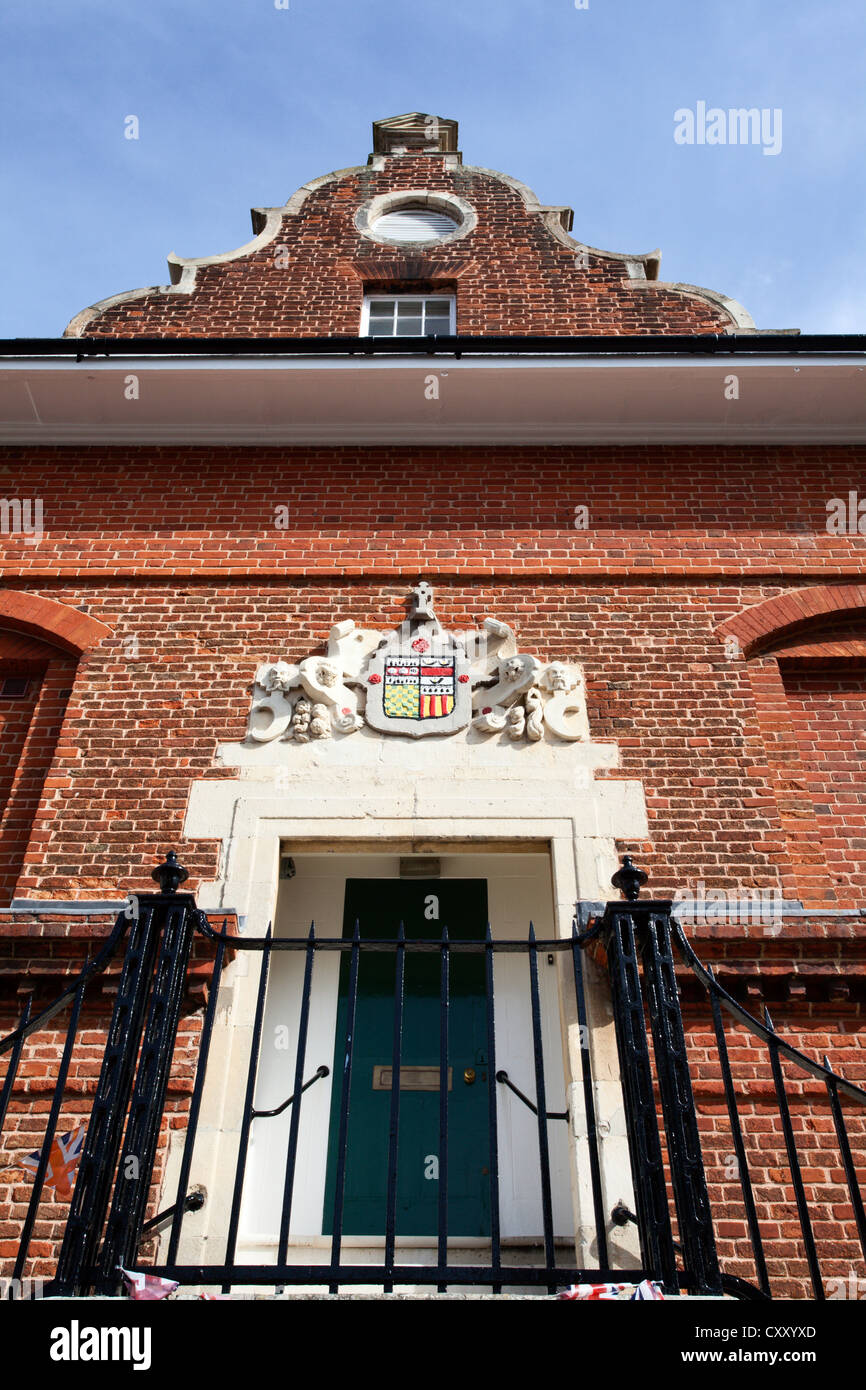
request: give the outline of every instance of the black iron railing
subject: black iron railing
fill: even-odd
[[[644,875],[627,860],[613,881],[625,896],[571,939],[538,940],[531,926],[525,939],[450,939],[446,928],[439,937],[369,936],[284,938],[243,938],[212,929],[190,895],[177,892],[186,875],[172,854],[154,873],[162,892],[137,898],[133,912],[122,913],[101,952],[47,1009],[31,1018],[28,1004],[18,1028],[0,1042],[0,1056],[8,1059],[0,1100],[0,1135],[9,1110],[30,1100],[20,1083],[28,1047],[63,1009],[69,1009],[64,1045],[11,1277],[24,1278],[88,988],[125,946],[116,1000],[52,1288],[57,1294],[118,1291],[121,1267],[159,1274],[183,1285],[286,1286],[436,1286],[528,1287],[553,1291],[562,1284],[652,1278],[668,1290],[762,1298],[774,1295],[773,1204],[752,1178],[757,1140],[742,1112],[747,1090],[729,1057],[730,1026],[748,1031],[764,1049],[813,1297],[826,1297],[821,1260],[852,1247],[826,1235],[826,1218],[818,1240],[792,1118],[784,1068],[822,1083],[837,1145],[832,1159],[844,1182],[861,1251],[866,1261],[866,1218],[856,1170],[864,1155],[852,1142],[849,1109],[866,1105],[866,1092],[800,1051],[733,999],[695,955],[667,901],[639,898]],[[208,1263],[183,1263],[180,1257],[186,1215],[203,1205],[193,1182],[211,1047],[229,952],[258,958],[258,980],[234,1170],[225,1231],[208,1230]],[[382,1089],[388,1091],[379,1264],[356,1262],[346,1238],[350,1163],[359,1125],[352,1082],[359,1054],[359,980],[377,958],[377,979],[387,978],[389,1050]],[[582,1077],[568,1093],[582,1102],[581,1126],[592,1197],[595,1263],[579,1268],[556,1241],[550,1139],[570,1117],[544,1059],[544,993],[539,984],[539,962],[559,962],[559,992],[569,1025],[578,1029]],[[716,1050],[712,1064],[724,1097],[747,1238],[737,1252],[739,1269],[751,1258],[750,1278],[721,1269],[707,1164],[713,1157],[694,1096],[677,979],[678,969],[701,984]],[[450,1210],[459,1135],[449,1083],[455,1066],[454,1003],[471,972],[482,1007],[486,1226],[476,1262],[454,1251],[465,1232]],[[618,1051],[635,1212],[622,1199],[608,1209],[584,975],[587,951],[607,967]],[[176,1188],[162,1197],[168,1208],[145,1221],[155,1202],[153,1176],[192,945],[195,936],[211,943],[213,960]],[[401,1264],[401,1176],[406,1172],[401,1115],[413,1069],[436,1094],[438,1185],[429,1262]],[[324,1263],[305,1263],[291,1236],[297,1198],[299,1151],[311,1090],[330,1078],[329,1174],[322,1228],[331,1238]],[[259,1264],[239,1257],[253,1128],[289,1114],[271,1259]],[[541,1215],[530,1258],[503,1240],[500,1186],[504,1151],[499,1121],[503,1097],[534,1115],[534,1157],[520,1179],[536,1195]],[[297,954],[299,985],[294,1051],[280,1103],[255,1106],[272,962],[285,951]],[[523,959],[534,1075],[511,1075],[497,1019],[496,962],[509,953]],[[332,1058],[308,1056],[317,962],[334,953],[341,959],[339,1019]],[[415,1069],[406,1060],[407,980],[423,958],[434,1063]],[[612,1269],[610,1233],[633,1221],[638,1228],[640,1268]],[[170,1222],[157,1263],[138,1255],[143,1236]]]
[[[723,1084],[731,1136],[757,1287],[767,1298],[772,1296],[762,1224],[766,1228],[778,1215],[765,1202],[762,1222],[752,1182],[738,1095],[745,1089],[735,1076],[729,1059],[724,1014],[756,1038],[764,1046],[772,1077],[775,1101],[795,1202],[803,1252],[814,1298],[820,1300],[827,1298],[827,1282],[823,1277],[790,1109],[782,1062],[787,1062],[798,1080],[809,1076],[823,1084],[836,1138],[836,1150],[822,1147],[822,1163],[835,1158],[835,1169],[844,1179],[861,1257],[866,1263],[866,1214],[853,1156],[848,1121],[842,1104],[843,1098],[854,1106],[859,1120],[860,1164],[866,1163],[866,1139],[863,1122],[866,1117],[866,1092],[831,1069],[827,1056],[819,1064],[794,1047],[776,1031],[767,1008],[762,1022],[749,1013],[719,984],[711,969],[704,966],[693,950],[679,922],[671,919],[666,930],[681,959],[702,985],[707,993],[717,1050],[719,1074]],[[828,1244],[827,1258],[839,1259],[838,1243],[832,1236]],[[836,1217],[840,1232],[843,1223]]]
[[[661,1269],[670,1284],[673,1268],[686,1272],[694,1288],[748,1298],[774,1297],[767,1256],[768,1240],[774,1239],[785,1189],[756,1198],[741,1111],[755,1085],[752,1075],[736,1076],[730,1060],[725,1016],[764,1044],[801,1237],[800,1248],[814,1299],[825,1300],[829,1281],[823,1277],[810,1211],[821,1203],[808,1197],[792,1121],[782,1062],[790,1064],[796,1078],[813,1077],[824,1084],[837,1142],[836,1151],[822,1145],[821,1162],[844,1179],[862,1260],[866,1261],[866,1222],[843,1098],[857,1109],[860,1164],[866,1163],[866,1092],[833,1071],[826,1056],[822,1064],[809,1058],[776,1031],[766,1008],[762,1023],[739,1004],[701,962],[672,913],[672,901],[638,898],[646,876],[627,859],[613,880],[628,901],[610,904],[582,940],[600,939],[607,951],[625,1101],[637,1214],[619,1212],[619,1220],[634,1220],[640,1232],[644,1262]],[[707,1139],[702,1136],[694,1097],[677,980],[677,963],[703,985],[716,1047],[711,1080],[722,1084],[748,1245],[738,1250],[738,1263],[749,1251],[753,1265],[752,1279],[721,1271],[705,1169]],[[852,1257],[851,1243],[843,1239],[843,1219],[834,1214],[835,1235],[824,1238],[826,1263]],[[785,1258],[779,1261],[776,1279],[788,1289],[792,1282]],[[752,1135],[752,1167],[768,1134]],[[672,1192],[679,1240],[674,1240],[668,1191]]]
[[[225,1291],[239,1285],[320,1285],[335,1291],[342,1285],[375,1284],[388,1293],[397,1285],[484,1285],[498,1292],[508,1285],[555,1288],[572,1282],[613,1280],[617,1275],[610,1269],[591,1072],[586,1080],[589,1103],[587,1121],[599,1264],[589,1269],[558,1261],[553,1209],[548,1124],[568,1119],[567,1111],[547,1111],[548,1084],[542,1039],[542,1001],[539,986],[539,956],[555,956],[568,963],[577,1017],[586,1018],[580,943],[576,933],[572,940],[538,940],[531,926],[526,941],[493,939],[451,941],[446,928],[439,937],[407,939],[402,927],[394,938],[362,938],[358,926],[350,938],[319,937],[313,927],[306,938],[239,938],[216,933],[201,919],[198,930],[216,944],[201,1050],[165,1262],[152,1266],[153,1272],[184,1284],[220,1284]],[[191,1175],[210,1042],[224,966],[227,947],[259,957],[258,983],[223,1263],[193,1266],[177,1262],[183,1223],[183,1205]],[[382,1216],[383,1263],[358,1265],[347,1258],[344,1237],[347,1168],[352,1124],[352,1086],[358,1046],[357,1011],[363,959],[375,955],[393,959],[393,979],[385,1197]],[[401,1073],[407,1070],[403,1055],[407,964],[421,956],[438,957],[438,1057],[435,1067],[438,1098],[438,1158],[436,1259],[424,1265],[399,1262],[398,1197],[400,1166]],[[483,964],[487,1145],[486,1180],[489,1209],[489,1258],[476,1264],[455,1263],[450,1252],[462,1233],[449,1225],[449,1161],[453,1127],[449,1103],[451,985],[455,961],[469,956]],[[337,1093],[334,1191],[326,1225],[331,1231],[329,1259],[316,1265],[289,1260],[291,1220],[295,1202],[299,1139],[305,1093],[331,1069],[307,1056],[316,958],[336,952],[347,961],[343,1025],[334,1054],[342,1061],[331,1082]],[[512,1090],[536,1114],[537,1160],[534,1177],[542,1214],[538,1240],[541,1256],[537,1263],[515,1263],[504,1260],[499,1191],[501,1152],[498,1122],[499,1090]],[[279,1229],[273,1261],[255,1265],[237,1260],[253,1120],[275,1117],[291,1108],[281,1192]],[[272,957],[285,952],[302,954],[303,966],[291,1091],[280,1105],[266,1109],[255,1106]],[[497,1065],[495,957],[504,952],[526,959],[534,1063],[535,1102],[518,1089]],[[634,1278],[650,1277],[650,1270],[634,1270]]]
[[[153,873],[163,892],[131,898],[99,954],[49,1006],[32,1018],[28,1002],[18,1028],[0,1041],[0,1056],[9,1055],[0,1103],[0,1139],[14,1097],[28,1109],[27,1044],[43,1042],[46,1028],[67,1007],[69,1011],[61,1058],[8,1291],[11,1296],[23,1282],[36,1219],[50,1172],[65,1156],[57,1146],[57,1132],[78,1037],[83,1004],[90,988],[123,951],[114,1008],[80,1159],[75,1164],[75,1184],[53,1281],[48,1287],[61,1294],[92,1287],[103,1293],[117,1290],[120,1265],[135,1260],[144,1222],[188,966],[194,920],[199,916],[192,896],[176,892],[187,875],[172,851]],[[26,1167],[29,1156],[7,1148],[2,1167]],[[77,1127],[82,1118],[77,1109],[68,1122]],[[61,1195],[54,1179],[55,1201]]]
[[[8,1059],[0,1099],[0,1141],[2,1138],[29,1041],[40,1039],[50,1024],[68,1009],[69,1013],[63,1038],[62,1052],[34,1175],[31,1182],[26,1214],[23,1221],[16,1254],[9,1273],[9,1290],[18,1290],[24,1282],[35,1224],[43,1196],[56,1137],[70,1068],[79,1031],[82,1008],[91,985],[97,982],[119,951],[131,921],[121,912],[114,928],[94,960],[86,964],[78,976],[48,1007],[32,1016],[32,997],[28,996],[17,1028],[0,1040],[0,1058],[5,1053]],[[18,1154],[7,1152],[4,1166],[13,1166]],[[80,1116],[72,1122],[77,1126]]]

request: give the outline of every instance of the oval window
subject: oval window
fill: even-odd
[[[374,236],[383,236],[393,241],[404,242],[428,242],[438,240],[453,233],[459,225],[456,219],[443,212],[422,206],[399,208],[384,214],[373,222],[371,231]]]

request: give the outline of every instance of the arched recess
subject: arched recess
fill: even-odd
[[[26,633],[76,656],[80,656],[110,634],[110,628],[77,609],[57,601],[21,591],[4,589],[0,591],[0,627]]]
[[[866,584],[807,586],[762,602],[729,619],[716,630],[730,658],[743,658],[753,698],[762,763],[768,768],[785,842],[782,872],[787,891],[808,906],[862,909],[866,868],[866,781],[863,770],[866,747]]]
[[[775,648],[801,630],[805,633],[831,627],[860,617],[866,620],[866,584],[843,584],[804,587],[767,600],[746,610],[723,623],[717,630],[721,639],[736,637],[743,655],[747,658]]]
[[[5,907],[13,899],[26,857],[47,774],[53,762],[57,741],[80,657],[110,633],[110,628],[76,609],[55,601],[16,590],[0,590],[0,906]]]

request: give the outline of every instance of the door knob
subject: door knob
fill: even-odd
[[[476,1077],[476,1073],[474,1068],[469,1067],[464,1070],[463,1077],[465,1084],[470,1085],[474,1084]]]

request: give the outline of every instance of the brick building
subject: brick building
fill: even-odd
[[[170,261],[171,284],[114,295],[76,315],[61,340],[6,343],[1,366],[3,539],[0,615],[2,1034],[15,1028],[23,997],[45,1008],[101,943],[130,894],[152,893],[151,869],[173,846],[212,928],[279,937],[394,931],[398,918],[473,941],[488,920],[501,941],[569,939],[576,902],[581,928],[595,918],[624,852],[648,871],[653,899],[671,898],[697,954],[752,1016],[769,1007],[778,1034],[852,1083],[863,1082],[866,634],[864,341],[760,332],[735,299],[659,278],[659,254],[608,253],[571,237],[571,209],[543,206],[517,178],[462,163],[455,122],[415,115],[377,122],[369,162],[309,181],[282,206],[253,210],[254,240],[229,253]],[[278,1246],[286,1146],[295,1146],[290,1258],[325,1262],[339,1165],[339,1051],[350,995],[347,952],[318,953],[302,1078],[328,1068],[298,1106],[251,1127],[243,1096],[251,1076],[260,1112],[291,1096],[307,952],[275,953],[255,1043],[260,960],[239,949],[226,964],[190,1180],[207,1194],[181,1237],[188,1264],[221,1264],[239,1134],[251,1140],[235,1245],[241,1264],[268,1263]],[[514,953],[497,955],[497,1062],[531,1099],[543,1053],[550,1120],[550,1221],[561,1264],[627,1270],[642,1265],[636,1223],[609,1221],[601,1262],[590,1149],[600,1156],[602,1206],[634,1209],[633,1170],[603,952],[588,956],[586,1048],[564,997],[562,956],[540,954],[539,1034]],[[482,983],[468,952],[453,963],[450,1226],[454,1264],[472,1264],[491,1240],[484,1098],[491,1064]],[[770,1281],[776,1296],[810,1296],[808,1257],[766,1040],[736,1024],[730,1048]],[[440,1052],[431,1012],[438,983],[410,960],[397,1235],[416,1264],[436,1241]],[[683,968],[681,990],[718,1255],[727,1273],[757,1281],[715,1038],[702,985]],[[788,1073],[788,1104],[823,1282],[864,1270],[824,1076]],[[358,998],[371,1035],[356,1112],[375,1139],[350,1141],[343,1244],[364,1264],[381,1261],[393,1075],[372,966]],[[20,1159],[41,1144],[66,1027],[47,1019],[21,1058],[0,1155],[0,1256],[13,1260],[32,1187]],[[498,1090],[500,1234],[516,1263],[543,1240],[534,1115],[502,1081]],[[196,938],[147,1211],[168,1208],[181,1165],[214,941]],[[89,1115],[117,984],[118,955],[89,993],[57,1123],[64,1134]],[[50,1276],[67,1211],[61,1188],[46,1186],[32,1232],[30,1270]],[[855,1103],[848,1112],[854,1166],[864,1163],[864,1126]],[[577,1117],[590,1059],[597,1115]]]

